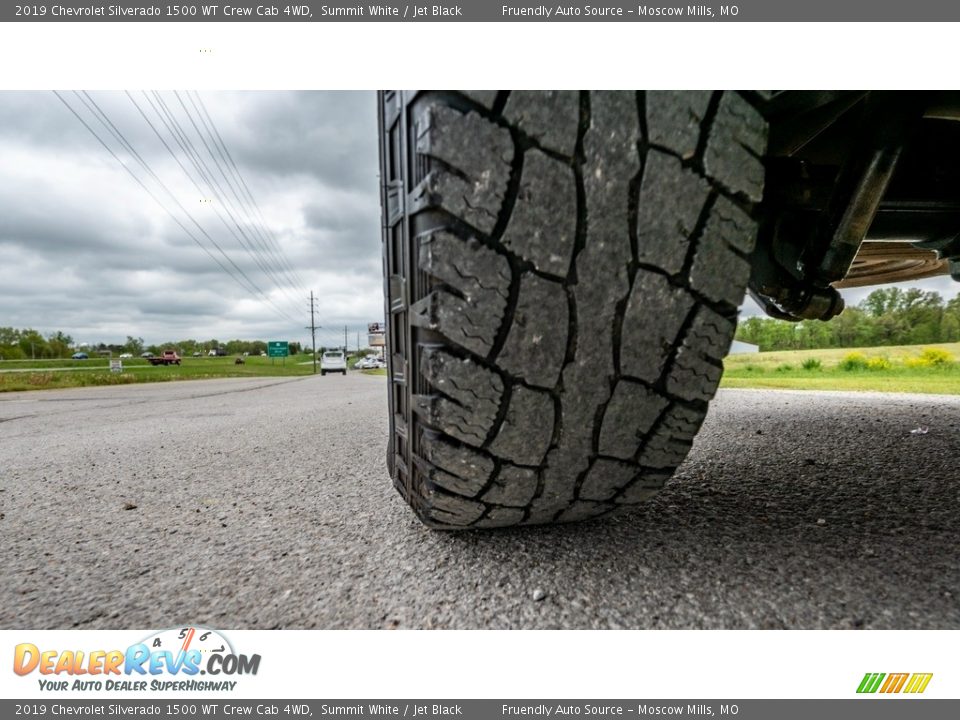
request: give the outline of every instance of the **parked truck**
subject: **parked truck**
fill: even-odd
[[[149,358],[149,362],[153,365],[170,365],[172,364],[181,365],[181,359],[175,350],[166,350],[159,356]]]

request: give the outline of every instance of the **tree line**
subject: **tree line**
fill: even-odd
[[[9,327],[0,327],[0,359],[28,359],[35,358],[40,359],[69,357],[73,350],[74,342],[72,337],[60,331],[51,334],[45,337],[39,332],[33,329],[16,329]]]
[[[946,302],[938,292],[890,287],[874,290],[859,305],[847,307],[837,318],[827,322],[809,321],[794,323],[769,318],[751,317],[740,321],[736,336],[737,340],[758,345],[761,351],[927,344],[960,341],[960,295]],[[125,343],[102,343],[78,348],[71,336],[59,331],[45,336],[37,330],[0,327],[0,359],[46,359],[67,358],[79,348],[91,353],[113,354],[130,353],[137,356],[145,352],[159,354],[165,349],[175,348],[181,355],[206,354],[217,349],[229,355],[244,354],[258,355],[267,350],[267,342],[259,340],[200,340],[190,339],[147,345],[142,337],[127,336]],[[297,342],[290,342],[289,348],[291,355],[310,351]]]
[[[875,290],[857,305],[848,307],[837,317],[829,321],[806,321],[795,323],[769,318],[751,317],[740,321],[736,336],[738,340],[759,345],[761,351],[928,344],[960,341],[960,295],[946,302],[938,292],[890,287]]]
[[[46,336],[34,329],[17,329],[10,327],[0,327],[0,359],[12,360],[69,358],[75,351],[82,350],[91,354],[116,355],[128,353],[138,356],[147,351],[157,356],[166,349],[175,349],[182,355],[188,356],[198,353],[205,355],[212,350],[219,350],[228,355],[250,354],[257,355],[267,350],[267,342],[260,340],[231,340],[222,342],[217,339],[203,340],[188,339],[157,344],[147,344],[142,337],[127,336],[124,343],[103,343],[79,346],[71,336],[59,331]],[[291,354],[298,354],[305,351],[298,342],[290,342],[289,349]]]

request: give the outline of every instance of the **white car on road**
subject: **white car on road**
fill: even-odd
[[[345,354],[340,351],[327,351],[322,354],[321,361],[321,375],[325,375],[329,372],[339,372],[346,376],[347,366]]]

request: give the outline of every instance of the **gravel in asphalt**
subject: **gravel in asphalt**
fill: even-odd
[[[960,628],[960,397],[735,390],[721,391],[689,458],[663,492],[634,514],[575,525],[461,533],[435,532],[421,526],[391,486],[384,462],[387,429],[385,378],[353,374],[331,377],[230,379],[0,394],[0,539],[4,548],[0,582],[0,628],[161,628],[185,622],[225,628]]]

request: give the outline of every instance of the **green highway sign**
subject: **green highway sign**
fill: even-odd
[[[286,341],[270,341],[268,344],[268,357],[287,357],[289,354],[289,343]]]

